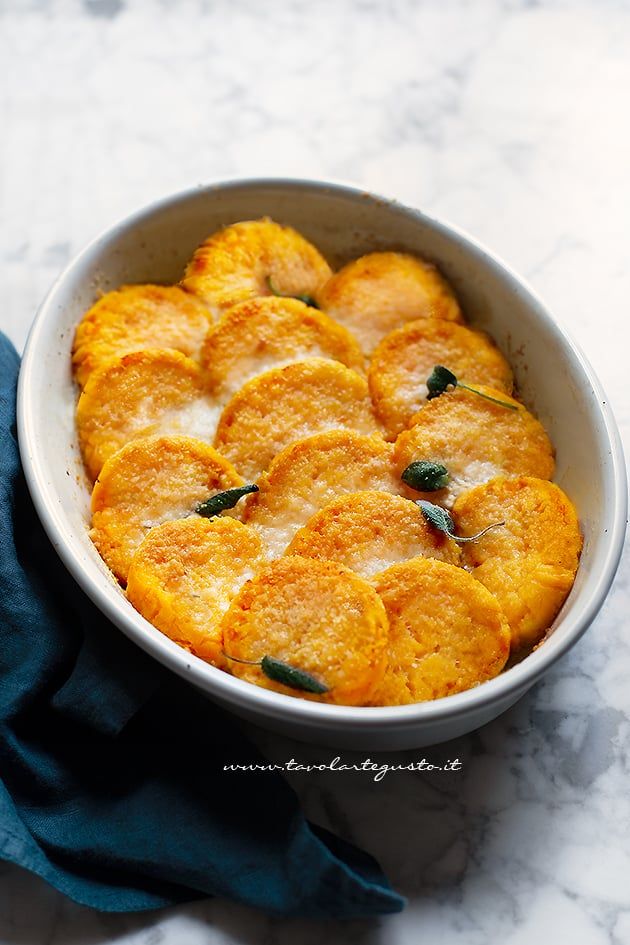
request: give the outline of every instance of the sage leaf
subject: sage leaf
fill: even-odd
[[[449,386],[458,387],[467,390],[488,401],[514,411],[519,409],[518,405],[509,403],[487,394],[469,385],[458,380],[455,374],[445,367],[441,365],[436,365],[427,379],[426,384],[428,390],[427,399],[430,400],[441,395],[447,390]]]
[[[401,480],[416,491],[426,492],[435,491],[446,487],[449,481],[449,474],[447,468],[441,464],[422,460],[410,462],[401,475]]]
[[[328,687],[312,675],[289,664],[270,656],[263,656],[260,665],[262,670],[270,679],[295,689],[318,694],[329,692]]]
[[[259,491],[259,487],[254,484],[248,484],[243,486],[231,488],[217,493],[196,506],[195,512],[201,516],[207,518],[211,518],[221,513],[222,511],[234,508],[240,499],[249,494],[255,493]]]
[[[504,526],[506,521],[491,524],[472,536],[459,536],[455,534],[455,524],[450,514],[446,509],[425,500],[414,500],[421,510],[428,523],[445,534],[454,541],[460,543],[466,543],[474,541],[480,538],[492,529]]]
[[[449,512],[440,506],[436,505],[425,500],[416,500],[416,503],[420,508],[427,522],[440,531],[452,538],[454,537],[455,524]]]
[[[292,688],[317,694],[322,694],[329,691],[328,687],[312,675],[272,656],[266,655],[260,660],[248,660],[231,656],[223,650],[223,654],[227,659],[241,664],[259,666],[268,678]]]
[[[457,386],[457,377],[447,368],[441,365],[435,365],[431,373],[427,379],[426,384],[428,391],[428,399],[432,399],[444,393],[449,386]]]

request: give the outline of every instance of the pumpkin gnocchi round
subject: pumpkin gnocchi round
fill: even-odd
[[[270,677],[259,663],[269,654],[280,663],[299,670],[314,681],[312,688],[303,690],[307,698],[348,705],[359,705],[367,702],[384,675],[389,627],[383,603],[371,585],[349,569],[330,561],[317,561],[290,556],[271,563],[241,589],[223,619],[224,651],[234,673],[259,685],[291,694],[291,675]]]
[[[513,387],[512,371],[504,357],[491,339],[483,333],[446,321],[422,319],[394,331],[385,337],[373,354],[368,375],[370,390],[376,411],[390,436],[394,437],[410,425],[416,412],[426,403],[428,391],[426,383],[434,365],[445,365],[463,381],[475,384],[485,384],[510,394]]]
[[[429,524],[416,504],[400,496],[374,491],[365,491],[338,497],[312,516],[307,523],[294,537],[285,553],[326,560],[336,561],[369,579],[390,565],[416,557],[431,557],[457,565],[460,561],[461,552],[456,542]]]
[[[323,284],[317,295],[318,304],[342,325],[355,334],[364,352],[369,356],[382,338],[409,321],[424,318],[462,322],[463,318],[459,304],[450,285],[434,265],[413,255],[403,253],[381,252],[366,255],[349,263]]]
[[[462,494],[455,504],[453,511],[463,535],[469,535],[479,530],[482,522],[499,515],[504,521],[504,528],[492,530],[479,541],[467,543],[464,547],[465,562],[474,577],[481,582],[493,593],[503,609],[511,629],[513,651],[517,652],[538,642],[557,614],[575,578],[582,546],[582,538],[575,509],[561,489],[553,483],[529,476],[519,476],[514,478],[497,477]]]
[[[147,349],[113,359],[91,374],[78,401],[76,417],[79,442],[86,468],[93,480],[98,476],[105,461],[129,441],[159,433],[188,435],[210,442],[214,439],[220,411],[207,392],[199,365],[179,352],[167,349]]]
[[[186,518],[176,519],[151,528],[133,556],[127,579],[127,596],[137,610],[159,630],[192,653],[220,667],[225,667],[221,620],[231,601],[246,581],[251,579],[263,563],[261,540],[254,531],[234,518],[217,516],[211,520],[195,515]]]
[[[337,362],[321,358],[311,358],[268,371],[245,383],[224,408],[219,421],[214,444],[248,477],[258,476],[268,467],[273,457],[293,441],[330,429],[349,429],[364,433],[376,431],[378,426],[372,407],[366,382],[360,375]]]
[[[166,521],[183,518],[194,513],[200,505],[214,495],[242,485],[243,481],[231,464],[212,447],[194,438],[179,436],[156,436],[140,438],[129,443],[117,452],[105,463],[92,492],[92,527],[90,535],[104,560],[122,583],[126,583],[128,571],[139,545],[151,529]]]
[[[149,348],[169,348],[198,360],[212,319],[209,309],[195,297],[178,286],[148,285],[129,285],[103,295],[88,311],[77,328],[73,346],[72,363],[76,382],[83,388],[92,372],[114,358]]]
[[[201,355],[211,393],[220,401],[228,400],[250,379],[270,369],[314,357],[331,358],[363,374],[365,361],[356,341],[350,333],[324,313],[297,299],[273,297],[255,298],[233,306],[225,315],[206,335]]]
[[[458,388],[428,402],[412,419],[409,427],[398,436],[394,446],[394,461],[401,474],[419,456],[444,466],[448,471],[448,481],[438,494],[441,504],[450,507],[461,492],[500,475],[525,474],[548,480],[553,476],[555,464],[553,448],[543,427],[524,406],[502,392],[480,384],[475,392]],[[418,490],[409,490],[407,494],[417,498],[430,499],[432,494]]]
[[[293,228],[281,225],[269,219],[236,222],[212,235],[198,247],[188,265],[182,281],[182,287],[196,296],[207,306],[215,317],[221,316],[234,304],[253,298],[272,295],[291,296],[310,299],[331,277],[331,270],[325,259],[315,247]]]
[[[436,560],[417,557],[392,566],[376,577],[375,587],[384,604],[389,620],[388,662],[385,673],[372,698],[375,705],[403,704],[439,698],[468,689],[497,675],[505,665],[510,651],[510,633],[507,621],[495,597],[464,570]]]
[[[554,448],[544,428],[521,401],[509,362],[490,336],[465,323],[465,306],[436,264],[410,251],[378,251],[348,261],[336,273],[316,246],[290,226],[265,218],[229,223],[196,249],[178,285],[124,285],[95,301],[77,327],[71,361],[77,386],[76,433],[92,493],[90,536],[99,554],[139,613],[175,645],[222,671],[279,694],[333,705],[394,706],[444,698],[486,682],[542,644],[576,579],[582,542],[577,513],[568,496],[554,482]]]

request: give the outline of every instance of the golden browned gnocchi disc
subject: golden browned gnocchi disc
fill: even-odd
[[[329,429],[354,429],[362,433],[371,433],[379,427],[373,413],[366,382],[360,375],[337,362],[319,358],[312,358],[265,372],[246,383],[227,404],[221,415],[214,444],[245,476],[253,480],[267,468],[275,455],[293,441]]]
[[[144,285],[129,285],[105,294],[86,312],[76,330],[72,359],[76,380],[83,387],[91,373],[113,358],[148,348],[173,348],[194,359],[199,359],[201,346],[211,321],[211,313],[198,299],[176,286]]]
[[[421,318],[435,318],[462,322],[462,312],[450,286],[434,265],[408,254],[389,252],[379,252],[366,255],[349,263],[324,284],[317,296],[318,305],[356,335],[363,350],[369,355],[385,335],[409,321]]]
[[[131,561],[138,547],[150,529],[166,521],[185,517],[193,513],[197,505],[218,492],[244,484],[233,466],[211,446],[193,438],[180,436],[153,436],[132,441],[112,456],[104,465],[92,493],[92,525],[90,536],[102,557],[121,583],[125,583]]]
[[[408,324],[385,337],[374,352],[368,375],[370,390],[376,411],[390,436],[395,436],[407,427],[415,414],[426,401],[427,392],[426,381],[435,365],[444,365],[464,383],[483,384],[511,394],[513,380],[510,366],[497,347],[487,335],[456,324],[436,319],[423,319]]]
[[[228,666],[234,674],[252,683],[290,695],[328,703],[359,705],[367,701],[382,677],[385,668],[388,627],[386,614],[378,595],[362,578],[336,563],[292,557],[276,560],[244,586],[225,615],[222,625],[226,655],[246,660],[260,660],[265,656],[270,656],[312,675],[329,689],[320,695],[303,692],[269,679],[258,666],[245,665],[228,659]]]
[[[464,557],[474,576],[495,595],[508,619],[512,633],[512,650],[517,652],[537,643],[554,619],[573,585],[582,546],[582,539],[575,509],[565,493],[556,484],[533,477],[520,476],[515,478],[498,477],[461,495],[455,505],[453,511],[462,535],[474,534],[491,521],[505,521],[505,526],[491,531],[481,538],[464,546]]]
[[[416,558],[394,565],[375,577],[375,586],[385,606],[389,621],[388,667],[370,702],[376,705],[397,705],[441,698],[468,689],[494,677],[503,669],[510,651],[510,630],[495,597],[464,570],[434,559]]]
[[[233,518],[219,517],[210,520],[194,515],[187,518],[166,522],[151,529],[140,545],[132,560],[128,575],[127,596],[135,608],[161,632],[197,656],[220,667],[224,667],[221,620],[230,603],[245,582],[252,578],[262,563],[260,539],[254,531]]]
[[[400,496],[380,491],[363,491],[338,497],[312,516],[306,524],[294,537],[287,550],[287,554],[335,561],[368,578],[394,564],[418,556],[436,558],[455,565],[459,564],[461,553],[456,543],[427,523],[419,507],[413,502]]]
[[[341,494],[373,489],[390,492],[400,491],[400,481],[394,472],[391,446],[378,435],[367,436],[351,431],[331,431],[312,436],[293,443],[276,456],[267,472],[258,481],[260,492],[251,497],[244,514],[244,519],[259,531],[270,556],[275,557],[281,555],[297,530],[316,512]]]
[[[276,292],[283,296],[314,295],[331,274],[330,267],[318,250],[294,229],[266,218],[257,220],[240,222],[226,227],[207,238],[196,251],[187,267],[182,283],[183,287],[197,296],[218,316],[232,305],[254,297],[270,295]]]
[[[205,367],[210,390],[219,398],[224,400],[235,394],[245,381],[272,368],[313,357],[330,358],[362,372],[364,367],[363,357],[357,343],[350,333],[323,313],[295,299],[269,297],[252,299],[230,308],[223,317],[208,333],[202,351],[202,361]]]
[[[200,367],[191,359],[174,350],[149,349],[132,353],[110,361],[91,374],[78,401],[76,416],[79,442],[88,473],[95,480],[106,460],[129,441],[140,437],[159,434],[179,434],[192,436],[212,442],[215,433],[220,408],[206,392]]]
[[[448,469],[450,480],[446,488],[433,493],[421,493],[407,488],[407,495],[450,506],[461,492],[501,474],[510,475],[522,474],[551,479],[555,465],[552,445],[543,427],[523,406],[503,392],[479,385],[478,390],[515,406],[516,410],[506,409],[459,387],[428,402],[414,417],[414,425],[397,438],[394,450],[396,468],[401,474],[412,461],[425,460],[441,464]]]

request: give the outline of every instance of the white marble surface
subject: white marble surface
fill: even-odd
[[[630,271],[630,133],[627,115],[630,83],[630,3],[619,0],[572,2],[361,0],[186,0],[178,3],[123,0],[0,0],[1,326],[21,345],[37,303],[62,265],[101,228],[156,197],[216,177],[268,174],[343,178],[394,195],[467,228],[527,277],[585,349],[605,384],[628,444],[630,433],[628,378]],[[378,921],[316,924],[275,919],[220,901],[138,916],[105,916],[77,907],[20,870],[0,865],[0,942],[7,943],[159,945],[326,943],[492,945],[630,943],[630,865],[628,559],[607,604],[585,639],[516,709],[478,733],[444,749],[465,761],[459,775],[391,774],[379,785],[360,775],[296,777],[310,815],[360,843],[378,857],[410,905],[402,915]],[[327,758],[330,754],[261,735],[273,757]]]

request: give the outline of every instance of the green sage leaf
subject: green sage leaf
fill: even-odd
[[[427,522],[445,534],[454,541],[460,543],[468,543],[479,539],[489,531],[495,528],[505,526],[505,521],[490,524],[479,532],[472,536],[459,536],[454,533],[455,525],[450,513],[446,509],[425,500],[414,500],[421,510]]]
[[[415,490],[425,492],[438,490],[446,487],[449,481],[449,474],[447,468],[440,464],[428,461],[420,460],[411,463],[406,467],[401,476],[402,481]]]
[[[509,403],[494,397],[464,383],[458,382],[457,386],[463,389],[465,389],[488,401],[501,406],[507,409],[515,411],[519,409],[518,405]]]
[[[415,500],[425,518],[428,523],[453,539],[454,535],[455,524],[449,512],[440,506],[436,505],[425,500]]]
[[[443,394],[449,386],[458,387],[469,391],[486,400],[511,410],[515,411],[519,409],[518,405],[509,403],[487,394],[465,383],[459,381],[455,374],[445,367],[441,365],[436,365],[427,379],[426,384],[428,390],[427,399],[430,400]]]
[[[223,491],[217,493],[195,507],[195,512],[201,516],[207,518],[211,518],[221,513],[222,511],[234,508],[240,499],[249,494],[259,492],[259,488],[255,483],[233,488]]]
[[[428,399],[432,399],[444,393],[449,386],[457,386],[457,377],[447,368],[441,365],[435,365],[431,373],[427,379],[426,384],[428,391]]]
[[[282,661],[270,656],[264,656],[260,663],[261,669],[270,679],[295,689],[318,694],[322,694],[328,691],[328,687],[310,674]]]

